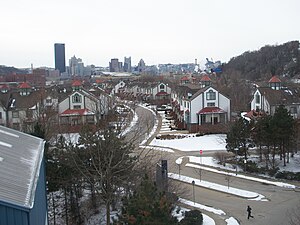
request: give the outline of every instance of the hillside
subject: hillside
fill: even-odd
[[[2,65],[0,65],[0,75],[5,75],[15,73],[20,74],[24,73],[22,74],[26,73],[26,71],[18,69],[14,67],[9,67]]]
[[[299,41],[293,41],[278,45],[272,46],[268,45],[263,47],[257,51],[248,51],[239,56],[233,58],[227,63],[223,65],[223,72],[229,75],[232,74],[240,74],[240,77],[249,80],[265,80],[272,75],[277,75],[281,76],[294,77],[300,74],[300,50]]]

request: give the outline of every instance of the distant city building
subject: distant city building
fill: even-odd
[[[59,73],[63,73],[66,72],[65,57],[65,44],[60,43],[56,43],[54,44],[55,52],[55,69],[59,70],[61,72]]]
[[[131,72],[131,57],[124,57],[124,64],[123,68],[124,72]]]
[[[146,67],[145,63],[143,59],[141,59],[138,64],[138,72],[143,72],[144,71]]]
[[[75,55],[69,60],[69,74],[72,76],[82,76],[86,75],[84,73],[84,64],[80,58],[76,58]]]
[[[120,61],[116,58],[110,60],[112,61],[109,63],[110,72],[121,72],[122,70],[122,62],[118,62]]]

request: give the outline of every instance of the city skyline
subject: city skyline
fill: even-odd
[[[1,6],[0,23],[2,30],[0,37],[0,65],[13,66],[20,68],[28,68],[32,63],[34,67],[45,66],[55,68],[53,43],[65,43],[66,60],[75,55],[83,60],[84,64],[108,67],[111,59],[116,58],[123,62],[124,57],[131,57],[133,65],[137,65],[140,59],[144,59],[145,65],[192,63],[197,59],[200,64],[204,63],[206,58],[227,62],[232,58],[245,52],[257,50],[266,45],[273,45],[295,40],[299,40],[300,32],[297,28],[300,15],[297,11],[300,7],[300,2],[296,0],[289,0],[285,1],[273,0],[244,2],[236,0],[225,1],[219,0],[208,1],[194,0],[183,1],[175,0],[158,1],[158,0],[140,2],[136,0],[123,1],[119,0],[89,0],[85,1],[73,0],[60,1],[56,0],[47,0],[43,1],[33,0],[24,1],[17,0],[4,2]]]

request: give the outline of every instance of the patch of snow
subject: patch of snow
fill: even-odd
[[[213,208],[213,207],[206,206],[195,202],[195,203],[189,200],[181,198],[179,198],[178,201],[182,203],[193,207],[196,208],[210,212],[211,212],[217,215],[226,215],[226,213],[222,210]]]
[[[189,177],[172,173],[168,173],[169,178],[177,180],[191,184],[192,182],[193,181],[194,181],[196,186],[198,186],[226,193],[241,197],[246,198],[251,198],[253,199],[258,197],[260,195],[257,193],[253,192],[236,188],[226,186],[210,182],[192,178],[193,177]]]
[[[285,188],[297,188],[295,187],[297,186],[286,183],[274,181],[270,181],[265,179],[248,176],[240,174],[230,173],[231,172],[220,171],[216,169],[210,168],[205,167],[193,164],[188,163],[185,165],[189,167],[196,168],[206,170],[212,172],[226,175],[234,177],[236,177],[240,178],[254,181],[266,184],[268,184]]]
[[[227,222],[227,225],[239,225],[238,221],[234,218],[232,217],[229,218],[224,220]]]
[[[170,149],[166,148],[157,147],[151,146],[146,146],[140,145],[140,147],[147,149],[156,150],[157,151],[161,151],[165,152],[174,153],[174,151]]]
[[[180,207],[176,206],[174,210],[172,212],[172,216],[178,218],[176,219],[180,222],[184,217],[185,213],[186,212],[191,210],[183,207]],[[213,219],[205,214],[204,215],[201,211],[203,218],[203,225],[215,225],[215,223]]]
[[[215,134],[211,135],[206,135],[198,137],[193,136],[193,137],[178,139],[167,140],[155,139],[149,144],[151,145],[165,147],[173,148],[182,151],[196,151],[203,150],[207,151],[218,150],[226,150],[226,135],[224,134]]]

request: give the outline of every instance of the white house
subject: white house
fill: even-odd
[[[230,99],[222,94],[217,90],[210,86],[208,86],[197,90],[199,91],[193,93],[192,90],[189,92],[185,92],[185,95],[179,94],[175,94],[171,96],[177,97],[177,99],[173,99],[173,103],[176,117],[178,121],[178,125],[189,130],[191,132],[206,132],[213,129],[215,130],[218,129],[221,131],[225,130],[224,126],[230,119],[231,112],[230,109]]]
[[[92,124],[96,124],[103,116],[107,115],[111,103],[109,99],[109,96],[104,93],[98,96],[81,88],[80,83],[75,81],[72,86],[74,91],[70,94],[58,104],[59,122],[62,125],[73,125]]]
[[[276,109],[279,105],[283,105],[290,113],[293,118],[300,118],[300,101],[299,94],[294,90],[282,87],[281,82],[277,77],[273,76],[269,81],[269,87],[258,87],[254,92],[253,97],[250,104],[251,111],[262,112],[271,115],[275,113]]]

